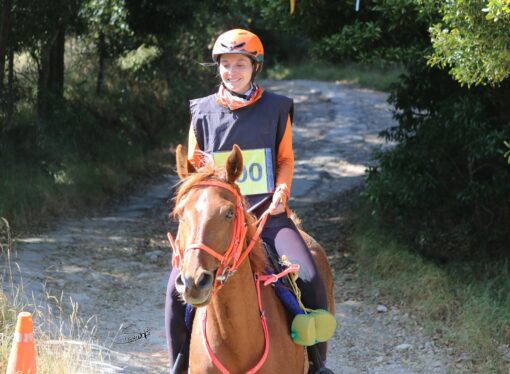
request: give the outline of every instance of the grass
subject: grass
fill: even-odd
[[[7,217],[13,223],[17,230],[23,228],[44,223],[50,217],[73,214],[91,206],[98,207],[109,201],[112,197],[120,196],[141,178],[159,174],[168,169],[173,163],[171,152],[168,148],[159,148],[146,154],[134,154],[126,157],[121,163],[115,162],[89,162],[77,160],[63,163],[53,170],[45,170],[38,165],[23,162],[19,162],[2,166],[0,185],[0,215]]]
[[[91,373],[100,373],[103,367],[113,367],[106,362],[111,351],[103,346],[98,345],[93,337],[95,326],[90,320],[85,322],[78,317],[78,304],[72,303],[70,312],[66,314],[61,306],[63,301],[54,297],[48,297],[49,306],[45,309],[23,296],[23,285],[17,287],[12,280],[13,265],[10,260],[11,246],[9,223],[4,219],[0,219],[0,254],[6,258],[2,259],[7,265],[5,278],[0,278],[1,285],[0,292],[0,368],[6,369],[13,342],[17,316],[20,311],[31,311],[34,325],[34,337],[37,354],[36,361],[38,373],[44,374]],[[4,292],[10,293],[9,298]]]
[[[309,62],[293,65],[283,65],[277,64],[268,68],[265,72],[265,78],[279,80],[302,79],[306,79],[326,81],[335,81],[343,83],[358,85],[365,88],[369,88],[382,91],[389,91],[391,84],[397,82],[399,75],[403,73],[403,69],[399,67],[383,68],[372,66],[366,66],[350,63],[335,65],[322,62]]]
[[[354,240],[360,275],[375,293],[380,293],[389,297],[396,303],[402,304],[411,309],[430,333],[441,335],[446,344],[450,345],[463,352],[467,352],[471,359],[467,364],[472,372],[489,373],[508,373],[510,369],[510,362],[506,361],[499,350],[508,348],[510,337],[510,288],[509,265],[507,261],[499,259],[442,264],[426,260],[404,244],[397,242],[392,234],[382,229],[375,217],[366,214],[357,223]]]

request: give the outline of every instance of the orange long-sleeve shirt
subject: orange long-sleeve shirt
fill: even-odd
[[[294,157],[292,141],[292,128],[290,115],[287,120],[285,131],[281,141],[279,145],[276,160],[276,187],[284,187],[290,194],[294,170]],[[188,144],[188,158],[195,167],[199,167],[201,163],[201,157],[199,152],[200,150],[192,126],[190,126]]]

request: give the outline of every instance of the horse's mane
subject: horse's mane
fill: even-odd
[[[235,183],[228,182],[226,171],[224,167],[215,167],[213,163],[209,163],[199,169],[180,182],[175,198],[175,207],[172,213],[174,217],[182,207],[180,204],[183,198],[197,183],[205,181],[218,181],[229,184],[235,188],[242,197],[239,188]],[[266,257],[261,240],[257,240],[249,256],[251,267],[253,272],[264,272],[266,268]],[[243,196],[242,201],[245,213],[245,219],[248,229],[245,242],[245,246],[250,242],[256,231],[256,218],[250,213],[246,211],[247,203]]]

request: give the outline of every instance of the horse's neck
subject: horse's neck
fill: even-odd
[[[232,347],[239,347],[239,344],[246,346],[247,342],[251,347],[263,346],[264,338],[263,332],[261,326],[261,321],[256,288],[251,268],[247,258],[235,275],[231,277],[225,285],[212,300],[208,308],[208,330],[213,330],[221,333],[221,341],[216,344],[226,344]]]

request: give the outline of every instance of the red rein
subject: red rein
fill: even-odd
[[[243,249],[245,243],[246,235],[248,229],[245,220],[245,213],[241,196],[237,190],[228,183],[217,181],[204,181],[196,184],[192,188],[203,186],[212,186],[226,189],[233,193],[235,197],[235,207],[236,211],[234,225],[233,235],[229,246],[224,255],[221,255],[203,243],[195,243],[191,244],[183,250],[179,244],[179,232],[175,240],[169,231],[167,235],[173,250],[173,255],[172,266],[181,269],[184,256],[187,251],[196,249],[203,250],[220,261],[220,265],[217,271],[213,288],[213,297],[231,276],[235,273],[238,268],[247,257],[253,248],[260,235],[269,215],[268,210],[263,214],[257,223],[258,225],[256,232],[244,250]],[[269,337],[266,318],[262,306],[260,291],[260,281],[269,281],[256,273],[255,278],[260,315],[265,338],[265,347],[263,355],[257,364],[247,372],[249,374],[256,373],[262,366],[267,358],[269,350]],[[221,363],[215,355],[209,344],[206,333],[207,313],[207,309],[203,316],[202,326],[204,342],[211,359],[217,368],[224,374],[229,374],[229,372]]]

